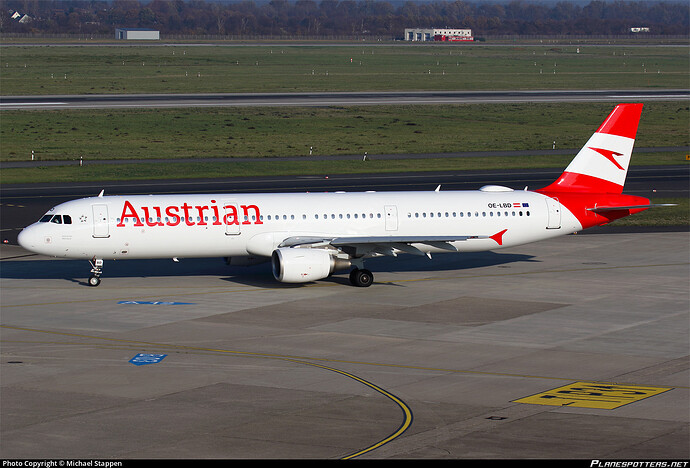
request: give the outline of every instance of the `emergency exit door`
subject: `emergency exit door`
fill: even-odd
[[[389,205],[384,206],[385,216],[385,227],[386,231],[397,231],[398,227],[397,206]]]
[[[107,205],[103,204],[92,204],[93,224],[93,238],[105,238],[109,237],[109,232],[108,209]]]

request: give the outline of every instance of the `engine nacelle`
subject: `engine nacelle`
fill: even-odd
[[[328,252],[322,249],[300,248],[280,248],[273,251],[271,260],[273,273],[274,277],[279,281],[287,283],[301,283],[319,280],[325,278],[337,269],[350,267],[350,262],[347,260],[337,259]]]

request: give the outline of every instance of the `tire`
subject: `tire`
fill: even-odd
[[[373,282],[373,274],[369,270],[363,269],[356,269],[358,270],[353,270],[353,274],[351,274],[351,277],[354,277],[354,284],[358,287],[369,287]]]
[[[101,283],[101,279],[99,277],[95,276],[91,276],[88,280],[88,285],[92,287],[96,287]]]
[[[359,272],[358,268],[356,268],[352,270],[349,275],[349,280],[352,285],[355,286],[357,285],[356,281],[356,277],[358,270]]]

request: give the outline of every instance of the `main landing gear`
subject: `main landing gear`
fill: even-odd
[[[90,262],[92,267],[91,271],[92,275],[88,278],[88,285],[94,287],[98,286],[101,281],[100,277],[102,273],[103,267],[103,263],[104,263],[103,259],[98,259],[94,257]]]
[[[373,282],[373,275],[371,271],[364,269],[355,268],[350,272],[349,279],[351,284],[358,287],[366,287],[370,286]]]

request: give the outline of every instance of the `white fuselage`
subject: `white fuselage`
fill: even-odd
[[[452,242],[457,251],[481,251],[522,244],[578,231],[582,224],[556,200],[540,193],[489,186],[477,191],[463,191],[261,194],[232,194],[115,196],[95,197],[66,202],[52,209],[41,222],[34,223],[21,233],[19,242],[34,251],[55,257],[116,259],[133,258],[222,257],[269,256],[284,239],[299,236],[321,237],[390,236],[478,236],[468,240]],[[449,250],[428,244],[413,244],[422,252],[443,252]],[[486,238],[505,230],[499,240]],[[62,219],[45,220],[50,215],[61,215]]]

